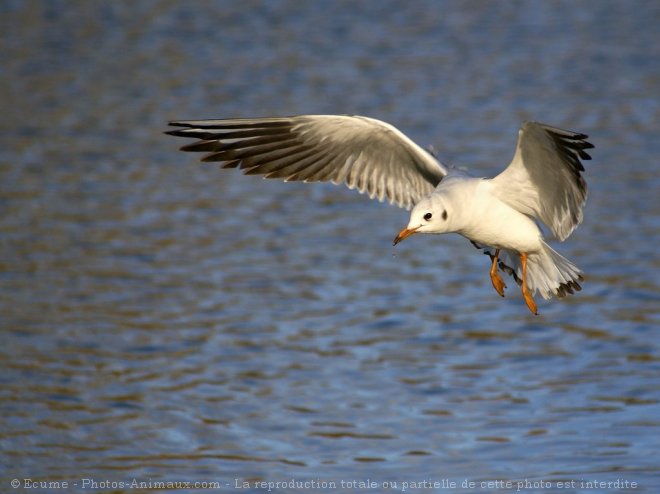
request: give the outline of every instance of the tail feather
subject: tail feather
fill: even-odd
[[[544,243],[542,251],[528,255],[528,283],[530,288],[533,292],[538,290],[543,298],[548,299],[554,295],[560,298],[581,290],[581,286],[578,282],[583,280],[582,271],[568,260],[562,256],[548,245]]]
[[[582,289],[578,281],[583,281],[582,271],[548,245],[544,243],[541,251],[528,254],[527,269],[527,285],[532,294],[539,292],[544,299],[549,299],[554,296],[562,298]],[[499,269],[512,276],[519,286],[522,282],[522,270],[518,253],[514,251],[502,250],[499,256]],[[494,249],[475,244],[475,247],[484,249],[485,253],[492,258],[494,254]]]

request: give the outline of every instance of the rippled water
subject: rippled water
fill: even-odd
[[[219,482],[219,491],[265,492],[260,482],[308,482],[275,487],[275,492],[509,492],[568,492],[557,483],[574,481],[571,492],[611,492],[617,486],[587,482],[636,482],[635,492],[658,492],[658,330],[660,211],[658,204],[660,9],[657,2],[32,2],[6,1],[0,7],[1,140],[0,153],[1,491],[10,492],[10,480],[68,483],[68,489],[134,490],[120,482]],[[583,292],[569,300],[540,303],[541,316],[530,316],[516,289],[500,300],[489,284],[487,259],[458,236],[414,238],[392,249],[391,239],[407,221],[407,212],[375,203],[343,188],[264,181],[202,165],[175,149],[182,143],[161,133],[168,119],[295,114],[300,113],[359,113],[390,121],[423,145],[433,144],[443,161],[492,175],[509,161],[520,121],[535,119],[589,133],[596,148],[586,170],[591,192],[584,223],[559,250],[587,271]],[[484,481],[513,481],[509,487]]]

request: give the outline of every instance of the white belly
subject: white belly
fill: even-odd
[[[509,206],[490,194],[488,182],[484,182],[475,195],[471,208],[473,213],[459,233],[468,238],[478,243],[487,245],[495,248],[508,249],[526,253],[538,251],[541,247],[542,234],[535,222],[530,218]]]

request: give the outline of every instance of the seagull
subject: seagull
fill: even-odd
[[[587,135],[531,121],[523,123],[520,129],[513,159],[505,169],[493,178],[474,177],[459,169],[445,166],[392,125],[374,118],[350,115],[300,115],[285,117],[246,118],[171,121],[169,125],[177,128],[165,133],[198,140],[182,147],[183,151],[207,153],[200,161],[222,163],[222,168],[241,168],[245,174],[303,182],[329,181],[365,193],[370,197],[411,210],[409,222],[394,239],[394,245],[417,233],[435,234],[458,233],[490,257],[490,278],[495,291],[504,298],[506,285],[498,271],[509,274],[520,287],[524,301],[532,314],[539,314],[534,296],[537,292],[545,299],[565,296],[581,289],[582,271],[547,244],[540,223],[557,240],[564,241],[582,221],[587,192],[581,160],[592,159],[585,150],[594,147],[587,139]]]

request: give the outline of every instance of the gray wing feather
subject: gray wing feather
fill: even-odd
[[[492,179],[495,193],[500,199],[524,214],[537,218],[546,225],[559,240],[567,238],[582,220],[583,215],[582,211],[587,197],[587,185],[581,173],[585,170],[580,160],[588,160],[592,157],[584,150],[595,147],[587,141],[587,135],[557,128],[534,122],[527,122],[520,128],[515,154],[509,166],[501,173]]]
[[[346,185],[381,201],[386,200],[408,210],[423,197],[431,193],[446,174],[446,169],[428,152],[417,145],[393,126],[379,120],[358,116],[308,115],[277,118],[174,121],[169,124],[179,128],[166,134],[199,139],[198,141],[180,148],[185,151],[208,153],[201,160],[208,162],[224,162],[223,168],[243,168],[246,174],[258,174],[268,178],[307,182],[324,181]]]

